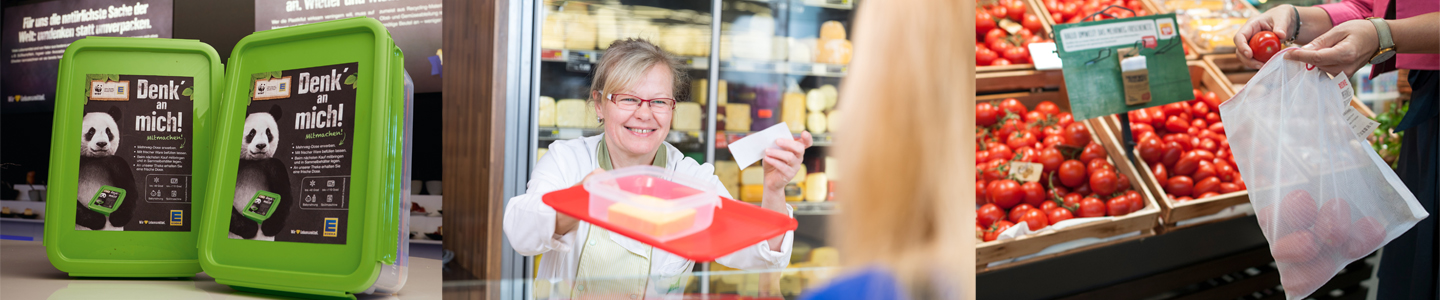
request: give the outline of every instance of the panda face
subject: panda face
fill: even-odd
[[[114,155],[119,147],[120,140],[119,131],[119,126],[111,114],[103,112],[91,112],[85,114],[82,120],[82,150],[81,155],[85,157],[102,157]]]
[[[276,119],[269,113],[253,113],[248,115],[244,123],[242,159],[251,160],[256,160],[267,159],[273,157],[278,146],[278,125]]]

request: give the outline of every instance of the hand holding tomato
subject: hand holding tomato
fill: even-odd
[[[1267,62],[1284,47],[1282,42],[1274,32],[1268,31],[1262,31],[1252,36],[1249,41],[1248,45],[1253,53],[1253,58],[1263,63]]]
[[[1234,40],[1236,54],[1244,65],[1251,68],[1258,69],[1263,66],[1263,61],[1257,60],[1255,51],[1250,45],[1251,38],[1263,31],[1271,31],[1279,41],[1290,40],[1295,33],[1291,32],[1299,20],[1291,5],[1280,5],[1252,18],[1237,31]]]

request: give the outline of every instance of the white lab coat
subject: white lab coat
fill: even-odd
[[[554,235],[556,211],[542,202],[541,197],[546,193],[567,188],[581,182],[590,172],[599,167],[596,150],[603,135],[554,142],[535,166],[525,194],[511,198],[506,207],[503,226],[506,236],[517,253],[527,256],[543,254],[537,276],[538,280],[558,280],[565,283],[574,282],[580,257],[579,245],[587,234],[592,225],[582,220],[576,229],[562,236]],[[717,259],[718,263],[735,269],[781,269],[788,266],[793,240],[793,231],[786,231],[780,252],[771,251],[767,240]],[[699,164],[668,143],[662,143],[667,152],[667,169],[695,178],[708,179],[720,195],[734,199],[715,174],[711,164]],[[669,277],[684,274],[693,268],[694,262],[655,248],[650,273],[652,277]],[[643,256],[651,254],[643,243],[612,233],[611,239],[633,253]],[[793,219],[793,208],[788,211]]]

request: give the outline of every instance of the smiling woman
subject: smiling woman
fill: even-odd
[[[537,272],[537,284],[535,290],[555,296],[575,298],[614,297],[631,299],[681,293],[688,283],[686,275],[696,263],[560,213],[543,203],[541,197],[550,192],[583,184],[586,179],[606,171],[633,166],[653,165],[684,176],[703,179],[718,195],[733,199],[714,172],[714,167],[686,157],[675,147],[664,141],[669,132],[676,105],[675,91],[684,90],[685,79],[675,59],[655,45],[642,39],[627,39],[615,42],[608,47],[597,66],[588,101],[605,132],[596,136],[554,142],[536,164],[525,194],[512,198],[506,206],[503,228],[516,252],[525,256],[543,254]],[[804,152],[811,144],[811,136],[805,132],[799,139],[781,138],[775,141],[779,149],[766,149],[763,167],[765,183],[760,207],[788,215],[792,210],[785,203],[784,187],[799,171]],[[718,264],[737,269],[784,269],[790,260],[794,232],[787,232],[717,259]]]

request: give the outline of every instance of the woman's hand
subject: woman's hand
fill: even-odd
[[[797,139],[777,139],[776,144],[780,149],[765,149],[763,161],[764,187],[766,192],[778,191],[783,203],[784,188],[794,177],[801,166],[805,150],[813,144],[812,136],[807,132],[802,132],[801,137]]]
[[[1249,46],[1249,38],[1261,31],[1273,31],[1281,41],[1289,41],[1294,34],[1295,25],[1298,20],[1296,12],[1287,5],[1282,5],[1273,8],[1258,16],[1252,18],[1237,31],[1234,40],[1236,53],[1244,65],[1251,68],[1260,69],[1264,64],[1254,58],[1253,50]]]
[[[1313,65],[1330,74],[1337,75],[1343,72],[1347,76],[1352,75],[1359,69],[1368,63],[1379,47],[1378,35],[1374,24],[1368,20],[1351,20],[1340,24],[1301,48],[1292,51],[1286,55],[1288,59]]]
[[[579,220],[566,214],[556,212],[555,235],[563,235],[575,230],[578,226]],[[579,186],[594,176],[605,173],[604,169],[596,168],[578,183],[572,186]]]

